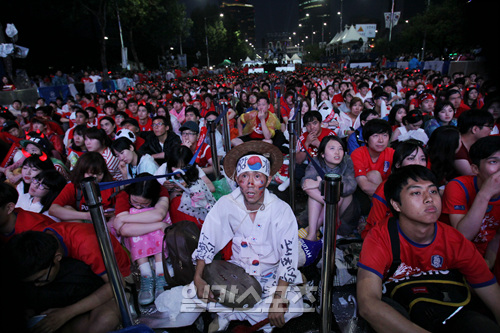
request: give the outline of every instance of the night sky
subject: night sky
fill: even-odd
[[[51,5],[57,0],[45,0],[41,2],[37,0],[5,0],[0,3],[0,22],[5,30],[6,23],[14,23],[19,31],[19,45],[31,48],[27,59],[22,60],[16,59],[14,64],[18,68],[27,68],[30,75],[52,71],[57,67],[63,67],[67,70],[78,70],[86,66],[93,68],[100,68],[100,61],[95,29],[92,24],[63,26],[53,18],[53,9]],[[256,36],[258,47],[266,32],[292,32],[298,30],[298,0],[254,0],[250,1],[255,7]],[[390,11],[391,0],[343,0],[343,24],[368,23],[378,23],[378,30],[383,29],[383,12]],[[471,38],[494,50],[497,42],[488,39],[492,36],[498,36],[498,25],[494,24],[496,11],[489,9],[476,0],[471,0],[471,12],[470,19],[467,23],[470,28]],[[428,0],[395,0],[395,11],[402,11],[402,20],[422,11]],[[118,27],[110,26],[112,38],[109,42],[108,58],[119,59],[119,48]],[[324,0],[331,1],[331,9],[332,21],[329,25],[331,38],[339,31],[339,22],[336,14],[340,7],[340,0]],[[189,14],[193,8],[204,6],[208,3],[219,4],[220,0],[179,0],[185,3]],[[32,4],[40,4],[35,8]],[[433,2],[445,0],[430,0]]]

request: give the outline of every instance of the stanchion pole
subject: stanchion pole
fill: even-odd
[[[296,159],[296,155],[297,139],[295,126],[297,121],[290,119],[288,122],[289,144],[289,178],[290,182],[289,186],[290,206],[295,213],[295,175]]]
[[[212,162],[216,180],[219,180],[221,175],[220,176],[220,171],[218,158],[217,153],[217,148],[215,135],[216,125],[217,125],[214,120],[211,120],[207,122],[208,133],[209,135],[210,145],[212,156]]]
[[[338,204],[341,192],[341,184],[342,176],[335,174],[326,174],[324,181],[325,215],[323,231],[323,250],[322,269],[321,276],[322,280],[321,299],[321,317],[322,321],[320,333],[328,333],[332,332],[332,294],[331,289],[334,280],[336,248],[337,226]]]
[[[227,109],[227,105],[222,107],[222,112],[226,112],[222,119],[223,121],[223,128],[222,126],[223,132],[223,137],[224,149],[227,154],[231,148],[230,139],[230,133],[229,126],[228,115],[226,111]]]
[[[133,325],[132,317],[122,282],[122,276],[118,269],[116,258],[113,249],[102,206],[102,200],[100,191],[95,177],[87,177],[82,180],[81,185],[85,200],[89,209],[103,259],[112,289],[120,311],[122,319],[122,323],[125,328]]]

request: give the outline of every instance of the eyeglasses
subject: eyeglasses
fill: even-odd
[[[52,268],[55,262],[51,261],[49,267],[49,268],[46,275],[44,279],[39,278],[35,280],[32,281],[32,283],[37,284],[41,283],[45,283],[50,282],[50,279],[49,279]]]
[[[39,179],[34,178],[32,181],[33,185],[37,188],[41,190],[50,190],[50,188],[42,183]]]
[[[153,128],[160,127],[166,125],[163,123],[153,123],[152,126]]]
[[[487,127],[491,130],[493,130],[494,126],[495,125],[488,124],[484,124],[486,125],[482,125],[481,128],[481,129],[485,127]]]
[[[197,135],[197,133],[189,132],[183,132],[182,131],[181,136],[193,136]]]

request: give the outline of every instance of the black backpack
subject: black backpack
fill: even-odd
[[[164,270],[164,275],[169,288],[180,285],[186,285],[192,282],[194,277],[195,269],[191,256],[197,247],[200,233],[199,229],[195,223],[190,221],[181,221],[170,226],[165,229],[163,241],[162,259]],[[167,259],[169,259],[173,268],[174,276],[170,275],[167,265]]]

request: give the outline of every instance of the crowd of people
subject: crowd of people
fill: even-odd
[[[300,270],[312,269],[321,255],[325,202],[321,191],[323,174],[341,174],[343,186],[339,206],[338,236],[364,239],[358,274],[358,300],[362,316],[379,332],[424,328],[433,331],[475,326],[476,332],[500,331],[500,268],[499,249],[500,205],[500,94],[497,85],[474,73],[446,75],[432,70],[378,69],[332,69],[303,67],[292,73],[248,74],[244,69],[209,75],[175,77],[159,72],[134,75],[134,86],[125,90],[82,93],[49,101],[40,98],[33,106],[20,99],[2,107],[0,114],[0,171],[4,182],[0,190],[0,237],[6,245],[3,251],[14,284],[23,291],[23,318],[43,314],[45,318],[33,326],[40,331],[53,332],[60,329],[79,331],[106,332],[115,329],[120,320],[96,240],[91,238],[90,214],[80,184],[83,178],[94,176],[98,182],[121,181],[153,175],[177,174],[102,191],[102,203],[121,273],[126,278],[135,267],[140,275],[139,305],[150,305],[166,288],[161,245],[165,228],[183,220],[193,221],[201,231],[200,242],[192,257],[197,266],[193,284],[198,298],[213,301],[213,293],[206,294],[203,270],[226,245],[231,244],[231,261],[256,278],[263,287],[262,298],[271,300],[259,315],[244,312],[218,313],[216,329],[225,329],[231,320],[247,320],[254,324],[270,319],[263,331],[270,331],[301,313],[290,300],[292,287],[303,282]],[[447,324],[440,316],[424,319],[387,301],[382,289],[412,275],[458,269],[474,289],[473,300]],[[307,195],[307,222],[299,220],[290,207],[266,188],[273,182],[284,187],[292,181]],[[207,125],[226,110],[230,137],[225,143],[220,125],[215,133],[216,150],[212,150]],[[290,136],[288,123],[292,120],[297,120],[295,179],[288,179]],[[401,266],[390,272],[393,256],[388,226],[392,223],[396,224],[401,244]],[[232,192],[216,201],[214,182],[220,172],[231,184]],[[102,79],[95,72],[82,75],[82,84]],[[58,85],[69,83],[61,71],[54,78]],[[8,80],[3,80],[4,90],[15,89]],[[303,263],[298,258],[300,252],[306,257]],[[58,294],[64,284],[64,297]]]

